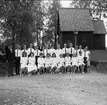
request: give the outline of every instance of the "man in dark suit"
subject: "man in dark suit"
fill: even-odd
[[[14,62],[14,55],[12,51],[12,45],[10,45],[5,47],[7,48],[5,49],[6,51],[6,59],[8,63],[8,76],[13,76],[13,72]]]

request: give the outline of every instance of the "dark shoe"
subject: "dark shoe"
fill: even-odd
[[[11,74],[11,76],[14,76],[14,74]]]

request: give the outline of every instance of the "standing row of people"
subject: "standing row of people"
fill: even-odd
[[[81,64],[84,65],[85,63],[85,59],[88,65],[90,65],[90,50],[89,52],[87,45],[83,51],[81,44],[78,49],[78,46],[75,47],[77,48],[73,48],[72,42],[71,44],[70,42],[70,46],[68,49],[66,44],[64,44],[64,48],[61,49],[59,44],[55,50],[53,46],[49,49],[47,45],[45,49],[43,47],[39,48],[36,45],[33,49],[33,44],[30,44],[30,47],[27,49],[26,45],[24,45],[23,50],[21,50],[19,45],[16,46],[15,53],[15,65],[16,75],[22,74],[22,72],[26,70],[27,71],[29,72],[27,73],[31,73],[33,71],[37,71],[35,72],[39,71],[39,73],[44,72],[46,73],[50,71],[50,69],[53,73],[53,71],[72,71],[72,70],[74,71],[80,66],[79,61],[80,61],[79,58],[81,58]],[[74,69],[71,70],[72,66],[73,66]],[[64,68],[61,70],[59,70],[59,68]],[[72,58],[76,58],[76,60],[75,60]],[[81,70],[83,71],[83,67]],[[72,65],[76,65],[77,66],[74,66]],[[52,69],[53,67],[54,69],[54,70]],[[48,71],[47,69],[48,67]],[[48,58],[50,59],[47,59]],[[64,63],[61,63],[62,62]],[[76,63],[77,61],[77,64]],[[68,69],[69,67],[69,70]]]

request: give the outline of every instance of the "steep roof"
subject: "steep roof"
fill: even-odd
[[[93,23],[95,32],[94,30],[94,34],[107,34],[103,21],[104,20],[94,20]]]
[[[68,8],[62,8],[60,9],[59,10],[59,17],[60,27],[61,31],[94,31],[94,28],[93,23],[91,19],[90,14],[88,9],[82,9]]]

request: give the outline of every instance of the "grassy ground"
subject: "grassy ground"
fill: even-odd
[[[19,77],[21,76],[7,77],[1,77],[0,80],[0,105],[107,105],[107,76],[104,74],[102,74],[93,72],[90,74],[83,74],[85,75],[79,74],[57,74],[43,75],[29,76],[25,76]]]
[[[100,73],[95,72],[95,68],[92,69],[92,73],[91,74],[87,74],[81,75],[83,74],[68,74],[42,75],[38,75],[27,77],[29,76],[19,76],[7,77],[2,75],[5,75],[7,72],[7,64],[4,64],[0,63],[0,76],[4,76],[2,77],[0,77],[0,105],[107,105],[107,75]],[[91,58],[94,61],[103,60],[107,60],[107,52],[105,51],[92,51]]]

